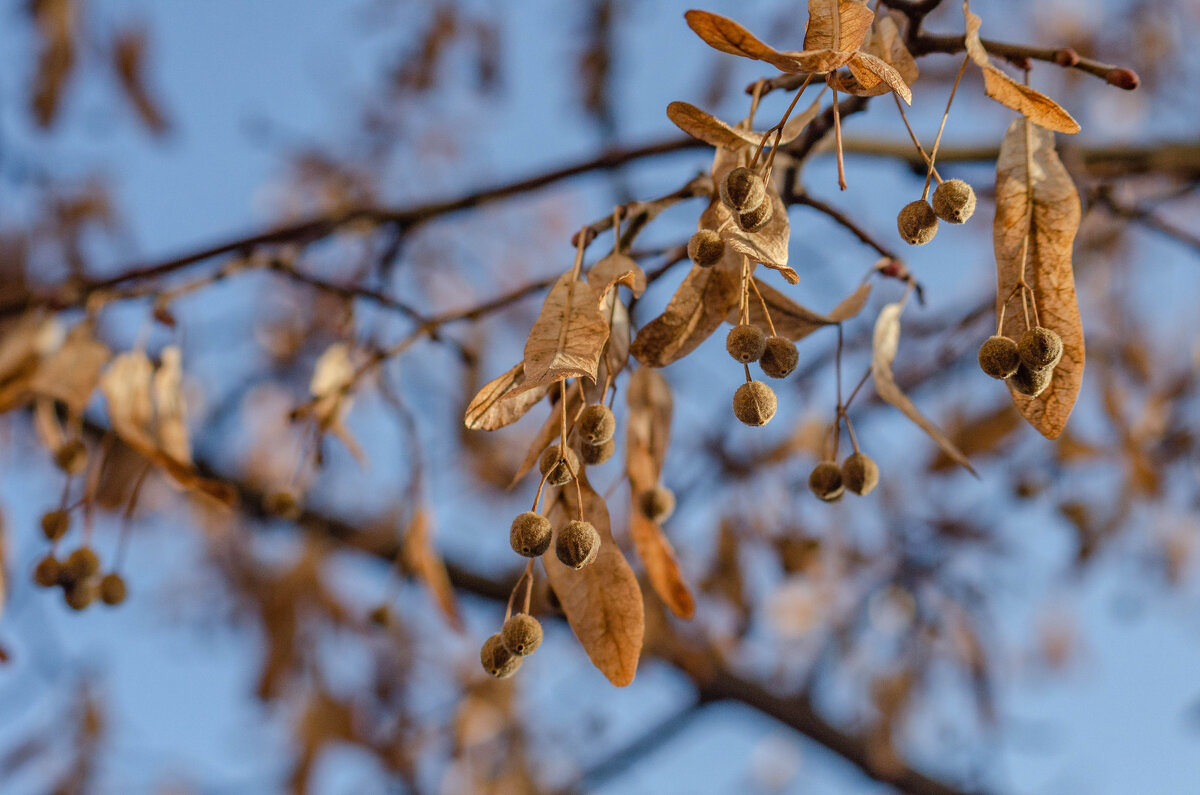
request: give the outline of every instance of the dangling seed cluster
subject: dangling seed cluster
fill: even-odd
[[[755,325],[743,324],[734,327],[729,331],[726,341],[726,348],[728,352],[735,360],[744,364],[759,360],[765,349],[766,340],[763,331]]]
[[[594,404],[586,407],[580,416],[578,422],[579,433],[584,442],[591,445],[600,445],[612,439],[616,428],[616,422],[612,410],[601,404]]]
[[[938,227],[938,218],[933,209],[926,200],[916,200],[904,206],[898,214],[897,221],[898,230],[901,238],[911,245],[923,245],[931,241],[937,233]]]
[[[564,449],[559,445],[554,445],[547,448],[540,457],[539,468],[542,475],[546,477],[546,484],[553,486],[561,486],[573,480],[573,473],[579,471],[579,460],[574,451],[568,447]]]
[[[692,262],[700,267],[707,268],[713,266],[722,259],[725,249],[725,243],[716,232],[710,229],[699,229],[688,241],[688,255]]]
[[[1003,336],[992,336],[981,345],[978,356],[981,369],[990,376],[997,379],[1006,379],[1013,391],[1026,396],[1037,397],[1050,385],[1054,369],[1062,359],[1063,345],[1060,336],[1052,330],[1041,326],[1032,326],[1025,331],[1018,342]]]
[[[840,467],[835,460],[820,461],[812,470],[809,477],[809,489],[819,498],[827,502],[839,501],[846,491],[862,496],[869,494],[879,484],[879,468],[873,459],[860,451],[856,451],[845,458]]]

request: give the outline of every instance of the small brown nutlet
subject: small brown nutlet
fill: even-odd
[[[33,580],[38,586],[46,588],[53,587],[59,584],[63,566],[53,554],[48,554],[37,562],[33,575]]]
[[[773,203],[768,200],[763,202],[756,208],[735,214],[738,226],[744,231],[752,233],[760,231],[770,222],[773,215]]]
[[[840,469],[841,479],[846,489],[860,496],[868,495],[877,485],[879,480],[879,472],[877,464],[868,456],[859,451],[848,456],[843,462]]]
[[[931,241],[936,234],[938,227],[938,218],[933,209],[926,200],[917,200],[906,205],[898,214],[897,223],[899,234],[906,242],[912,245],[923,245]]]
[[[269,514],[287,520],[294,520],[299,518],[301,514],[300,504],[296,495],[289,490],[281,490],[266,494],[263,503],[263,508]]]
[[[63,510],[53,510],[44,514],[41,519],[41,528],[44,535],[49,541],[56,541],[62,538],[68,531],[70,524],[69,514]]]
[[[592,404],[585,408],[579,418],[578,427],[581,438],[587,443],[593,445],[599,445],[612,439],[616,429],[616,422],[612,410],[603,404]]]
[[[83,471],[87,463],[87,449],[82,440],[75,439],[62,443],[54,453],[54,462],[59,469],[67,474],[76,475]]]
[[[809,487],[816,496],[824,501],[831,502],[840,499],[844,492],[845,488],[841,471],[836,462],[831,460],[819,462],[809,475]]]
[[[527,613],[519,613],[510,617],[504,624],[500,634],[505,647],[514,655],[521,657],[530,655],[539,647],[543,637],[543,630],[537,619]]]
[[[653,488],[644,491],[638,496],[639,507],[643,514],[653,522],[660,523],[667,520],[673,513],[676,504],[674,492],[660,484]]]
[[[64,564],[65,573],[76,583],[91,577],[100,569],[100,562],[96,553],[89,547],[84,546],[74,550],[67,558]]]
[[[1039,326],[1026,329],[1017,345],[1021,363],[1031,370],[1038,370],[1056,366],[1061,359],[1063,352],[1063,345],[1060,336],[1052,330]]]
[[[758,174],[745,167],[738,167],[731,170],[720,183],[720,197],[723,204],[736,213],[743,213],[757,208],[766,201],[766,190],[764,181]]]
[[[64,587],[64,597],[66,602],[73,610],[80,611],[91,605],[99,595],[99,589],[95,578],[90,577],[70,583]]]
[[[99,597],[106,605],[115,606],[125,601],[127,594],[127,586],[122,576],[115,572],[111,572],[102,577],[99,583]]]
[[[974,213],[976,206],[976,196],[972,187],[966,182],[960,179],[953,179],[942,182],[935,190],[932,199],[932,207],[935,214],[942,220],[955,224],[965,223]]]
[[[532,511],[528,511],[518,515],[512,522],[510,532],[510,544],[513,550],[520,555],[527,557],[538,557],[546,552],[552,539],[552,529],[550,521],[545,517]]]
[[[511,677],[521,666],[522,658],[511,653],[505,645],[500,634],[496,633],[490,636],[481,647],[480,656],[482,666],[489,675],[497,679],[503,679]]]
[[[765,342],[763,353],[759,360],[759,365],[764,374],[773,378],[783,378],[791,374],[798,364],[798,351],[796,346],[791,340],[781,336],[770,336]]]
[[[768,385],[759,381],[750,381],[738,387],[733,398],[733,410],[736,417],[745,424],[752,426],[763,426],[776,414],[777,405],[776,395]]]
[[[1041,394],[1047,387],[1052,379],[1053,367],[1036,370],[1028,368],[1025,364],[1021,364],[1013,375],[1006,380],[1014,390],[1020,394],[1035,397]]]
[[[978,362],[983,372],[994,379],[1003,380],[1014,374],[1020,364],[1020,357],[1017,344],[1006,336],[992,335],[981,346],[978,353]]]
[[[615,450],[615,439],[609,439],[608,441],[595,445],[585,443],[581,444],[579,454],[585,464],[590,466],[602,464],[609,460],[613,455]]]
[[[765,336],[763,331],[755,325],[742,324],[733,327],[727,335],[726,344],[727,352],[737,361],[744,364],[756,361],[761,357],[765,348]]]
[[[688,255],[692,262],[698,266],[706,268],[714,265],[721,260],[724,254],[725,246],[724,242],[715,231],[708,229],[700,229],[690,237],[687,248]]]
[[[552,445],[543,452],[539,461],[539,468],[542,475],[546,477],[547,484],[554,486],[561,486],[571,481],[574,473],[578,473],[580,464],[578,457],[571,448],[567,447],[565,461],[560,451],[560,445]]]
[[[602,543],[598,532],[590,522],[579,520],[574,520],[567,523],[559,532],[555,542],[556,555],[563,564],[573,569],[579,569],[593,562]]]
[[[385,628],[391,625],[392,621],[391,609],[385,604],[380,604],[373,608],[368,615],[368,620],[373,624],[381,628]]]

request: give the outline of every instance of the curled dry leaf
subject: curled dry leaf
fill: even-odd
[[[594,491],[583,474],[578,481],[583,500],[583,515],[598,531],[601,541],[596,560],[578,571],[568,567],[551,554],[542,557],[550,583],[561,604],[570,626],[594,665],[616,686],[625,686],[633,682],[642,646],[645,627],[643,600],[636,577],[611,534],[609,515],[603,499]],[[576,488],[561,488],[547,513],[557,534],[566,523],[578,517],[579,506]]]
[[[709,268],[692,267],[661,315],[640,328],[630,350],[633,356],[642,364],[652,367],[663,367],[685,356],[701,344],[722,322],[728,313],[737,306],[740,293],[741,255],[729,248],[720,262]]]
[[[578,280],[572,271],[559,278],[551,289],[527,339],[524,355],[524,382],[513,391],[529,390],[569,378],[588,378],[595,381],[600,358],[608,333],[607,321],[600,311],[600,300],[596,292],[587,282]]]
[[[900,317],[904,307],[904,302],[889,303],[881,310],[874,327],[871,371],[876,390],[882,400],[898,408],[913,422],[924,431],[956,462],[974,474],[975,472],[967,458],[940,429],[924,416],[895,383],[892,367],[898,348],[900,332]]]
[[[39,396],[61,401],[72,415],[78,416],[82,414],[99,380],[100,374],[111,357],[111,352],[105,345],[94,338],[94,330],[89,323],[81,323],[69,331],[62,345],[38,364],[30,385],[31,390]]]
[[[677,617],[689,619],[694,615],[695,601],[690,588],[684,580],[670,543],[659,525],[644,514],[638,496],[658,485],[668,442],[673,403],[669,386],[660,372],[649,368],[640,368],[631,375],[627,391],[628,411],[626,442],[626,472],[630,483],[632,500],[630,529],[635,548],[645,567],[652,587]]]
[[[402,556],[406,567],[415,574],[430,591],[444,616],[455,630],[461,631],[463,627],[455,592],[445,565],[434,544],[428,513],[423,506],[415,511],[404,537],[402,545]]]
[[[750,322],[763,328],[768,327],[761,304],[765,301],[777,334],[797,342],[822,327],[845,321],[857,315],[865,305],[871,290],[870,283],[864,282],[825,316],[809,310],[756,278],[754,282],[763,298],[762,303],[752,294],[749,304]],[[735,309],[727,318],[728,322],[735,325],[739,322]]]
[[[614,251],[593,265],[587,274],[587,280],[597,295],[602,309],[605,305],[611,308],[611,304],[606,302],[609,292],[619,285],[629,288],[635,297],[640,297],[646,289],[646,278],[642,269],[635,260],[624,254]]]
[[[1029,87],[1016,82],[991,63],[988,55],[980,40],[979,30],[981,25],[981,18],[969,10],[969,0],[963,0],[963,11],[966,24],[965,45],[970,58],[982,69],[985,83],[985,92],[987,96],[1021,113],[1032,122],[1050,130],[1072,134],[1077,133],[1080,129],[1078,122],[1065,110],[1047,96]]]
[[[695,138],[713,146],[734,150],[746,147],[758,147],[764,136],[771,135],[766,144],[771,145],[774,140],[774,133],[748,131],[741,125],[733,127],[687,102],[675,101],[668,105],[667,114],[671,121],[682,130]],[[815,100],[804,111],[789,118],[780,134],[779,145],[784,145],[796,139],[816,116],[820,108],[820,102]]]
[[[1081,219],[1080,199],[1069,175],[1055,151],[1053,133],[1019,119],[1012,122],[1003,142],[997,163],[996,208],[993,230],[998,283],[997,312],[1001,310],[1003,300],[1008,299],[1002,333],[1018,340],[1025,329],[1025,318],[1020,291],[1013,292],[1024,266],[1025,280],[1032,289],[1040,323],[1058,333],[1063,343],[1063,355],[1052,376],[1050,385],[1035,398],[1013,394],[1014,402],[1023,415],[1039,432],[1051,439],[1061,435],[1076,400],[1082,380],[1085,356],[1083,331],[1076,298],[1072,264],[1072,246]]]
[[[795,270],[788,266],[788,244],[790,236],[790,225],[786,208],[774,187],[769,187],[768,192],[768,199],[772,204],[772,216],[767,225],[757,232],[752,233],[743,231],[735,225],[730,225],[722,235],[727,245],[735,251],[749,256],[751,260],[781,273],[789,285],[798,283],[799,277]]]
[[[5,325],[0,333],[0,411],[8,411],[21,405],[28,400],[30,383],[35,376],[40,362],[56,348],[62,336],[61,329],[56,320],[37,311],[28,313]]]
[[[549,389],[549,384],[535,389],[518,392],[510,396],[509,392],[521,386],[524,380],[524,363],[520,362],[505,373],[483,386],[471,401],[465,412],[464,423],[468,429],[489,431],[496,430],[516,422],[544,397]]]
[[[589,402],[600,402],[604,401],[606,384],[624,370],[628,362],[631,344],[632,324],[628,309],[614,291],[609,291],[601,307],[601,314],[609,320],[609,335],[594,383],[583,382],[585,394]]]

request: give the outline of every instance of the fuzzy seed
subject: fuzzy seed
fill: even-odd
[[[73,610],[80,611],[86,608],[94,602],[99,594],[99,590],[95,578],[90,577],[76,581],[64,587],[64,597],[66,602]]]
[[[706,268],[714,265],[721,260],[724,254],[725,246],[724,242],[715,231],[708,229],[701,229],[692,235],[688,243],[688,256],[697,266]]]
[[[809,478],[809,487],[816,496],[825,501],[830,502],[840,499],[844,492],[844,485],[841,471],[835,461],[821,461],[812,471]]]
[[[643,514],[657,524],[667,520],[675,509],[675,496],[671,490],[660,484],[639,494],[639,506]]]
[[[763,426],[774,416],[777,406],[777,401],[774,391],[766,384],[759,381],[751,381],[739,386],[733,398],[733,410],[736,417],[745,424],[753,426]]]
[[[579,418],[578,427],[581,438],[590,445],[598,445],[612,439],[616,428],[615,418],[611,409],[601,404],[594,404],[586,407]]]
[[[938,224],[938,219],[929,203],[923,200],[917,200],[906,205],[898,214],[897,223],[900,236],[908,243],[912,245],[922,245],[931,241],[937,232]]]
[[[984,373],[993,378],[1002,380],[1007,378],[1015,372],[1020,363],[1020,358],[1017,344],[1012,340],[1003,336],[995,335],[988,338],[981,346],[978,353],[978,362]]]
[[[44,514],[41,519],[41,526],[44,536],[51,541],[56,541],[63,537],[67,532],[69,528],[70,522],[69,514],[65,511],[61,510],[53,510]]]
[[[546,477],[546,483],[553,486],[561,486],[571,481],[574,473],[578,473],[580,464],[578,457],[572,449],[566,448],[566,461],[560,452],[560,445],[554,445],[545,449],[539,461],[539,468],[542,475]]]
[[[773,216],[773,205],[771,201],[767,200],[755,208],[736,214],[736,220],[738,225],[742,230],[752,233],[762,230],[770,221]]]
[[[59,584],[62,571],[62,564],[51,554],[49,554],[39,560],[35,567],[33,578],[35,583],[40,586],[46,588],[52,587]]]
[[[124,579],[118,573],[112,572],[103,577],[99,583],[99,594],[102,601],[106,604],[112,606],[118,605],[125,601],[127,594],[127,588]]]
[[[1034,370],[1055,367],[1061,359],[1063,351],[1063,345],[1060,336],[1052,330],[1038,326],[1027,329],[1023,334],[1017,346],[1021,362],[1029,369]]]
[[[591,563],[595,558],[601,543],[600,537],[594,526],[588,521],[573,520],[565,525],[559,532],[555,542],[556,555],[563,564],[574,569],[579,569]]]
[[[490,636],[481,647],[480,657],[483,668],[492,678],[503,679],[511,677],[521,666],[522,658],[511,653],[504,644],[501,634],[497,633]]]
[[[726,341],[727,352],[737,361],[745,364],[756,361],[761,357],[765,348],[765,335],[761,329],[753,325],[742,324],[735,326],[729,331]]]
[[[966,222],[974,213],[976,206],[976,196],[971,185],[960,179],[953,179],[942,182],[935,190],[932,197],[932,207],[938,218],[953,224],[961,224]]]
[[[72,552],[65,561],[64,568],[66,574],[76,583],[90,577],[99,570],[100,562],[95,552],[89,547],[80,547]]]
[[[1036,370],[1031,369],[1022,363],[1013,375],[1006,379],[1013,389],[1020,394],[1035,397],[1041,394],[1048,386],[1052,378],[1053,367]]]
[[[746,167],[737,167],[730,171],[722,181],[720,187],[720,198],[725,205],[736,213],[743,213],[759,207],[766,199],[765,183],[761,177]]]
[[[505,623],[500,634],[505,647],[513,654],[519,657],[529,656],[539,647],[543,637],[543,630],[536,618],[525,613],[519,613],[510,617]]]
[[[859,452],[850,455],[843,461],[840,472],[843,483],[846,489],[860,496],[864,496],[872,491],[879,482],[879,472],[877,464],[868,456]]]
[[[270,515],[287,520],[294,520],[300,518],[301,510],[297,496],[290,491],[280,490],[266,495],[263,504],[264,510]]]
[[[75,439],[63,443],[54,453],[54,463],[62,471],[71,475],[81,474],[87,463],[87,448],[81,440]]]
[[[798,351],[793,341],[781,336],[771,336],[765,341],[764,350],[759,360],[759,365],[765,375],[774,378],[784,378],[794,371],[798,363]]]
[[[580,456],[585,464],[589,466],[602,464],[611,458],[615,450],[615,439],[609,439],[608,441],[595,445],[585,443],[580,445]]]
[[[538,557],[546,552],[552,539],[552,530],[550,520],[539,514],[531,511],[527,511],[517,516],[512,522],[510,532],[510,544],[513,550],[520,555],[527,557]]]

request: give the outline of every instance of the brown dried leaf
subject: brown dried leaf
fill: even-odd
[[[583,515],[599,532],[602,541],[595,560],[580,570],[571,569],[549,554],[542,557],[548,578],[574,632],[594,665],[616,686],[625,686],[633,682],[642,646],[645,627],[643,600],[636,577],[620,550],[611,532],[608,512],[603,499],[593,490],[582,472],[577,481],[583,498]],[[548,514],[556,533],[569,521],[577,518],[579,506],[576,488],[560,488]]]
[[[987,96],[1021,113],[1032,122],[1050,130],[1072,134],[1080,131],[1080,125],[1069,113],[1047,96],[1027,86],[1018,83],[992,64],[987,53],[980,40],[979,31],[982,19],[969,10],[969,0],[964,0],[963,9],[966,25],[965,45],[970,58],[982,69],[985,83],[985,92]]]
[[[809,18],[807,23],[804,44],[805,51],[825,50],[850,53],[859,49],[866,37],[874,17],[873,12],[858,0],[808,0]],[[834,10],[835,4],[838,23],[835,27]]]
[[[843,52],[823,49],[814,51],[782,52],[766,45],[733,20],[710,12],[691,10],[684,15],[688,25],[709,45],[720,51],[769,63],[782,71],[790,73],[820,73],[834,70],[845,64],[852,51]]]
[[[636,550],[646,569],[647,577],[654,590],[672,612],[681,619],[690,620],[695,615],[695,599],[691,589],[684,578],[674,554],[673,548],[660,526],[642,513],[635,497],[631,515],[630,533]]]
[[[756,278],[755,283],[767,306],[777,334],[793,341],[798,341],[822,327],[842,322],[857,315],[865,305],[870,293],[871,285],[865,282],[826,315],[821,315],[806,308]],[[767,324],[761,303],[753,294],[749,303],[750,323],[766,328]],[[739,321],[735,310],[726,319],[735,326]]]
[[[668,446],[673,404],[673,399],[669,384],[662,374],[652,368],[639,368],[632,373],[626,388],[629,413],[627,420],[627,444],[635,443],[644,447],[649,456],[639,457],[636,463],[627,457],[629,476],[645,487],[652,487],[658,482]]]
[[[795,270],[788,266],[788,245],[790,234],[790,225],[786,208],[776,190],[770,188],[768,194],[774,210],[771,219],[763,229],[753,233],[743,231],[735,225],[730,225],[722,235],[728,247],[732,247],[734,251],[747,255],[755,262],[780,272],[790,284],[796,284],[800,279]]]
[[[38,62],[34,77],[31,102],[36,121],[41,128],[49,128],[53,123],[60,107],[63,91],[75,64],[76,50],[74,41],[77,18],[76,3],[71,0],[39,0],[28,4],[38,29],[39,43]]]
[[[571,271],[559,278],[551,289],[529,335],[524,352],[525,382],[514,390],[523,391],[570,378],[588,378],[595,381],[600,358],[608,333],[608,323],[599,310],[600,299],[588,282],[577,280]]]
[[[1032,287],[1041,324],[1057,332],[1063,340],[1063,355],[1046,390],[1034,399],[1013,393],[1014,402],[1028,421],[1042,434],[1053,439],[1062,433],[1077,397],[1084,369],[1084,338],[1076,298],[1072,266],[1072,246],[1081,219],[1080,199],[1069,175],[1054,150],[1054,134],[1018,119],[1011,124],[1003,142],[997,163],[996,208],[993,230],[998,279],[997,312],[1001,310],[1001,301],[1011,295],[1022,271],[1022,255],[1026,253],[1025,280]],[[1019,291],[1008,301],[1002,333],[1018,339],[1025,329],[1025,317]],[[1033,168],[1027,172],[1027,158]]]
[[[693,137],[714,146],[735,150],[745,147],[758,147],[766,132],[755,132],[744,129],[741,125],[733,127],[702,110],[686,102],[676,101],[668,104],[667,115],[679,128]],[[815,101],[801,113],[792,115],[781,132],[779,145],[784,145],[796,139],[817,114],[820,109],[819,101]],[[770,135],[768,146],[774,142],[774,134]]]
[[[601,312],[609,321],[610,330],[604,353],[597,374],[597,380],[593,383],[582,383],[589,402],[603,402],[605,395],[606,383],[624,370],[628,362],[632,336],[632,326],[629,312],[625,305],[617,296],[615,292],[609,292],[601,307]]]
[[[511,369],[482,387],[467,407],[464,420],[465,426],[471,430],[492,431],[514,423],[522,417],[545,396],[549,389],[549,385],[508,396],[510,391],[520,386],[524,379],[524,363],[520,362]]]
[[[857,52],[847,63],[848,69],[865,91],[859,95],[871,96],[893,91],[911,105],[912,95],[907,83],[898,71],[882,59],[866,52]]]
[[[727,314],[738,304],[740,292],[741,255],[729,250],[722,261],[710,268],[692,267],[661,315],[643,326],[638,332],[631,347],[631,353],[642,364],[652,367],[663,367],[685,356],[697,347],[720,325]],[[736,256],[737,262],[731,261],[731,255]]]
[[[121,87],[132,103],[142,122],[154,135],[166,132],[168,125],[164,115],[158,105],[151,97],[145,83],[145,64],[146,36],[143,30],[129,30],[119,34],[116,39],[113,52],[113,62]]]
[[[81,323],[69,331],[62,346],[39,363],[30,384],[31,390],[38,395],[60,401],[65,404],[69,413],[77,416],[82,414],[99,380],[100,373],[111,357],[109,349],[94,338],[91,324]]]
[[[614,251],[595,263],[587,274],[587,281],[595,291],[602,308],[606,305],[611,309],[611,304],[605,304],[609,291],[620,285],[629,288],[635,297],[640,297],[646,289],[646,278],[644,272],[637,262],[627,255]]]
[[[443,560],[435,548],[427,512],[423,506],[415,511],[404,537],[402,553],[405,566],[416,575],[429,590],[452,628],[460,632],[463,626],[453,586]]]
[[[897,353],[900,331],[900,316],[904,306],[903,302],[889,303],[881,310],[875,325],[873,337],[872,374],[876,389],[881,399],[897,407],[912,421],[925,432],[956,462],[975,474],[974,470],[965,456],[934,424],[923,415],[895,383],[891,365]]]

